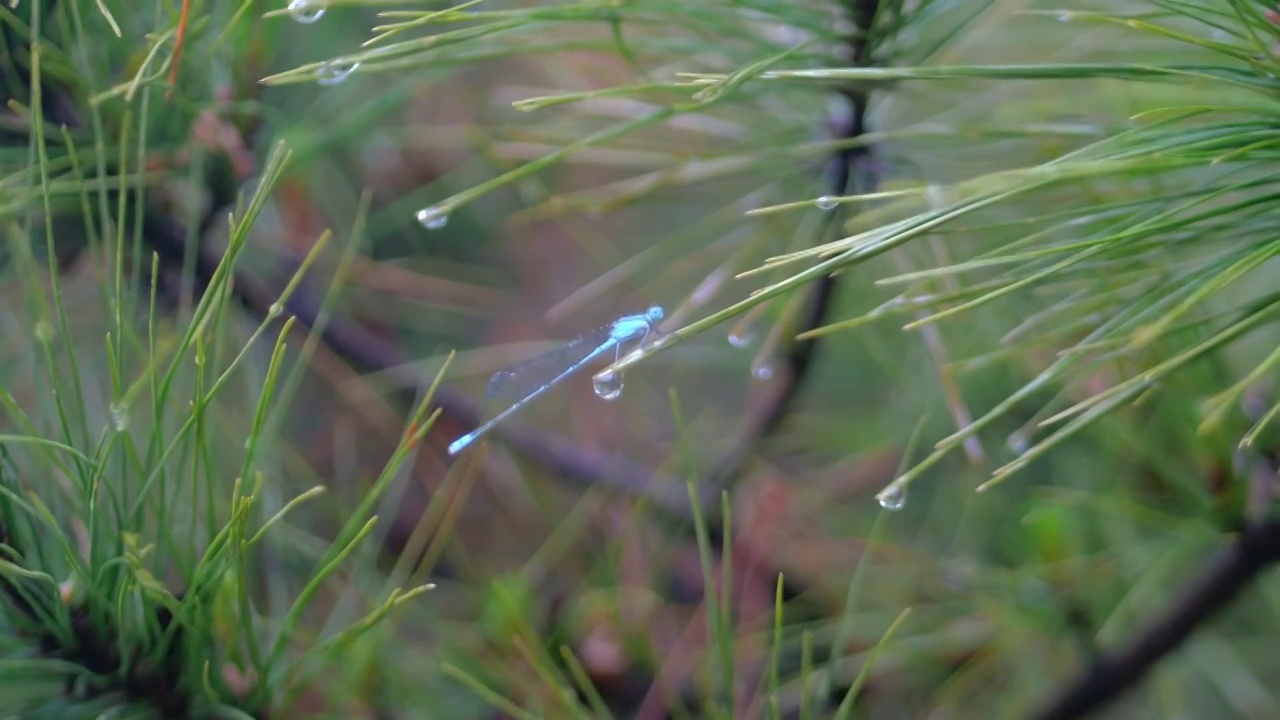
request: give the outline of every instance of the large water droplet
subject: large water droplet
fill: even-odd
[[[315,3],[311,0],[291,0],[287,7],[287,11],[292,18],[297,22],[304,24],[311,24],[316,22],[322,18],[326,11],[324,7],[317,7]]]
[[[357,70],[361,63],[339,59],[335,59],[324,64],[317,70],[317,83],[323,86],[332,86],[342,83]]]
[[[727,340],[730,345],[735,348],[742,349],[750,345],[753,339],[753,333],[748,330],[744,330],[734,329],[729,332],[727,336]]]
[[[611,370],[604,370],[593,377],[593,388],[596,395],[602,399],[607,400],[615,400],[621,396],[623,388],[623,379],[621,374]]]
[[[437,230],[445,227],[448,221],[448,213],[441,209],[434,207],[427,207],[418,211],[416,215],[416,220],[427,229],[432,230]]]
[[[129,419],[129,409],[127,404],[112,404],[109,411],[111,420],[112,427],[118,432],[124,432],[128,429]]]
[[[838,199],[831,196],[825,195],[817,198],[816,203],[817,207],[822,210],[831,210],[837,207],[838,203]]]
[[[879,493],[876,498],[882,508],[887,510],[896,511],[904,508],[907,500],[907,490],[905,485],[891,485]]]

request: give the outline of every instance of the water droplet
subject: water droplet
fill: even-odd
[[[311,24],[316,22],[322,18],[325,13],[325,8],[316,6],[312,0],[291,0],[287,7],[287,11],[292,18],[297,22],[303,24]]]
[[[831,210],[837,207],[838,203],[838,199],[831,196],[825,195],[817,198],[816,203],[817,207],[822,210]]]
[[[36,323],[34,330],[35,336],[41,343],[47,343],[51,342],[54,336],[54,329],[51,323],[45,320],[41,320]]]
[[[757,325],[765,306],[760,305],[744,314],[729,330],[727,340],[731,346],[739,349],[744,348],[754,342],[757,336]]]
[[[127,404],[119,404],[121,405],[112,404],[109,411],[111,420],[112,427],[118,432],[124,432],[128,429],[129,419],[128,413],[129,411]]]
[[[317,70],[317,84],[324,86],[333,86],[343,82],[359,68],[360,63],[341,59],[335,59],[324,64]]]
[[[416,215],[416,220],[428,230],[437,230],[445,227],[448,221],[448,213],[436,207],[428,207],[419,210]]]
[[[593,388],[596,395],[602,399],[607,400],[615,400],[621,396],[623,388],[623,379],[620,373],[610,370],[604,370],[593,377]]]
[[[1016,430],[1007,437],[1006,446],[1013,452],[1018,455],[1025,454],[1031,445],[1030,439],[1023,430]]]
[[[907,491],[905,485],[890,485],[879,493],[876,498],[882,508],[887,510],[896,511],[903,509],[905,506],[907,498]]]
[[[1061,12],[1056,18],[1061,22],[1071,22],[1074,18],[1074,13],[1070,12]]]
[[[751,370],[752,375],[755,379],[763,381],[768,380],[773,378],[775,374],[775,370],[771,362],[766,361],[753,363]]]

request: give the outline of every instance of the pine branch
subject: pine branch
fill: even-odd
[[[867,88],[848,85],[837,91],[846,106],[827,122],[838,148],[827,163],[828,185],[825,194],[834,197],[846,195],[854,188],[861,193],[874,192],[879,184],[872,147],[856,141],[867,133],[870,92]],[[717,491],[732,484],[744,460],[760,439],[768,436],[784,421],[798,396],[817,350],[817,337],[791,340],[784,362],[784,369],[775,380],[779,386],[769,398],[764,407],[753,413],[735,445],[710,475],[709,485]],[[854,67],[867,67],[873,63],[873,44],[868,42],[880,4],[879,0],[854,0],[848,8],[854,28],[845,40],[848,60]],[[828,324],[832,298],[837,288],[837,274],[828,274],[818,279],[807,290],[807,301],[792,338]],[[840,205],[824,210],[826,217],[819,236],[819,244],[834,241],[841,229],[844,220]]]
[[[517,451],[530,457],[561,479],[585,486],[601,485],[634,495],[648,497],[665,511],[679,517],[688,517],[690,511],[686,492],[680,484],[663,480],[648,468],[556,439],[517,423],[507,423],[495,429],[494,433]],[[385,371],[408,364],[413,359],[389,341],[360,325],[340,317],[330,317],[321,330],[321,339],[335,352],[360,371],[370,373]],[[174,220],[158,215],[147,218],[144,236],[168,269],[180,269],[185,250],[184,231]],[[242,306],[260,318],[265,318],[280,294],[240,271],[234,271],[233,293]],[[303,285],[285,301],[285,315],[294,315],[302,326],[299,331],[315,327],[319,318],[321,298]],[[475,425],[481,414],[473,403],[447,386],[436,390],[435,404],[461,423]],[[218,263],[200,248],[196,248],[195,279],[199,288],[208,284]],[[406,392],[399,400],[407,407],[411,407],[417,394],[426,392],[427,385],[422,383]]]
[[[1068,683],[1031,716],[1035,720],[1069,720],[1086,716],[1103,708],[1140,683],[1159,660],[1179,647],[1200,627],[1209,621],[1250,586],[1256,577],[1280,561],[1280,518],[1247,525],[1231,545],[1210,559],[1179,600],[1171,604],[1159,618],[1120,649],[1100,655],[1080,676]]]

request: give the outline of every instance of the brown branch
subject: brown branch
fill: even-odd
[[[1069,720],[1082,717],[1099,710],[1138,684],[1159,660],[1177,648],[1198,628],[1229,604],[1264,570],[1280,561],[1280,518],[1247,526],[1230,546],[1218,553],[1207,565],[1181,598],[1161,616],[1120,650],[1100,655],[1081,675],[1062,688],[1031,716],[1035,720]]]
[[[789,413],[810,370],[817,348],[817,339],[791,340],[781,372],[776,375],[776,388],[760,409],[751,412],[731,450],[710,475],[709,490],[714,493],[733,484],[752,448],[763,438],[773,433]],[[846,105],[844,112],[827,120],[831,135],[842,142],[827,164],[828,182],[825,195],[842,196],[853,190],[872,193],[878,184],[872,149],[856,141],[866,134],[870,91],[851,86],[838,91]],[[855,68],[872,64],[872,45],[868,41],[880,0],[855,0],[848,9],[855,30],[845,39],[848,60]],[[793,337],[826,325],[837,284],[836,275],[826,275],[814,282],[810,289],[804,310],[797,323]],[[843,214],[838,206],[827,210],[825,221],[817,235],[818,242],[826,242],[841,231]],[[713,513],[719,506],[713,503],[707,510]]]
[[[648,468],[616,456],[581,448],[516,423],[508,423],[494,429],[494,434],[504,440],[510,448],[533,459],[561,479],[585,486],[601,485],[649,499],[666,512],[685,518],[690,516],[689,500],[683,483],[664,479]],[[320,339],[340,357],[360,371],[370,373],[390,370],[408,364],[412,359],[397,346],[360,325],[331,315],[319,329]],[[186,250],[182,230],[174,221],[160,214],[153,214],[146,219],[144,236],[168,267],[180,267]],[[279,292],[238,271],[233,273],[232,292],[244,307],[258,317],[265,318],[271,306],[279,298]],[[284,302],[285,314],[296,318],[303,332],[317,327],[323,299],[303,284]],[[461,423],[474,425],[480,417],[479,410],[461,394],[447,387],[440,387],[433,398],[434,404]],[[200,292],[213,276],[217,261],[196,247],[195,278]],[[400,398],[408,408],[429,386],[429,378],[416,384]]]

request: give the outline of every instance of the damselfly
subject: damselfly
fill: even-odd
[[[489,431],[497,424],[526,404],[612,349],[615,363],[619,360],[622,344],[638,340],[637,346],[642,346],[664,316],[662,307],[652,306],[645,313],[625,316],[609,324],[580,336],[554,351],[497,372],[488,383],[487,394],[491,396],[509,393],[518,395],[519,399],[485,423],[454,441],[448,448],[449,455],[455,455]],[[597,394],[607,399],[616,398],[620,389],[620,384],[615,389],[597,387]]]

